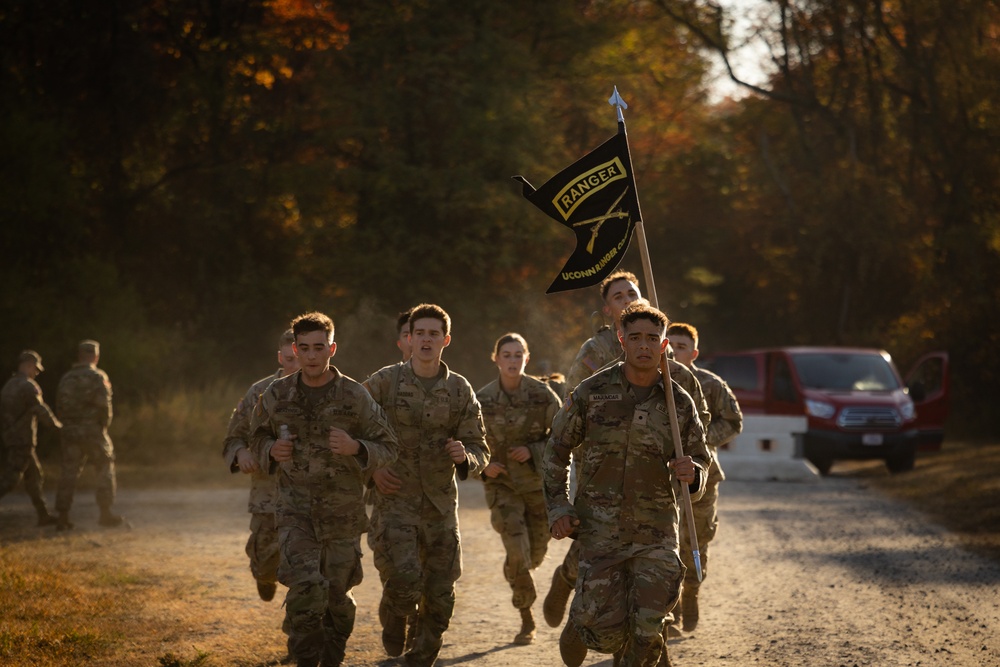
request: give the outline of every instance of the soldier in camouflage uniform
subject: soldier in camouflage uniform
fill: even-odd
[[[417,615],[412,646],[404,655],[406,665],[428,667],[435,662],[455,604],[455,583],[461,574],[462,563],[457,510],[457,480],[481,473],[490,460],[480,405],[468,381],[448,368],[441,360],[442,351],[450,342],[450,317],[438,305],[420,304],[411,311],[409,327],[412,356],[408,362],[388,366],[374,373],[365,383],[375,400],[384,407],[400,442],[399,460],[393,467],[374,473],[373,531],[368,540],[384,588],[378,612],[383,626],[382,641],[388,655],[399,656],[406,647],[405,633],[408,616]]]
[[[254,408],[250,429],[251,449],[261,467],[276,474],[278,495],[275,510],[280,556],[278,580],[288,587],[286,602],[289,630],[288,648],[300,667],[331,666],[343,664],[347,640],[353,630],[356,606],[351,589],[362,581],[360,536],[368,527],[362,493],[372,471],[392,463],[397,455],[397,441],[382,410],[360,384],[342,374],[329,363],[336,351],[333,322],[322,313],[307,313],[291,322],[301,370],[271,383]]]
[[[299,363],[294,351],[294,334],[290,328],[280,336],[277,356],[279,367],[275,373],[259,380],[250,387],[232,413],[224,443],[223,456],[233,474],[238,471],[251,475],[251,486],[247,511],[251,513],[250,535],[245,550],[249,558],[251,571],[256,583],[259,596],[266,601],[272,600],[276,591],[277,572],[279,561],[278,534],[275,522],[276,477],[266,468],[260,466],[250,450],[249,437],[251,414],[260,396],[272,382],[299,370]]]
[[[41,388],[34,380],[44,369],[40,355],[33,350],[25,350],[19,355],[17,372],[7,381],[0,392],[0,420],[6,456],[0,469],[0,498],[12,491],[23,476],[25,488],[37,512],[39,526],[54,525],[57,519],[48,511],[42,490],[43,480],[42,468],[36,454],[37,438],[37,426],[39,420],[58,430],[63,426],[44,401]]]
[[[602,325],[594,335],[582,345],[567,375],[566,389],[569,393],[581,382],[599,370],[620,360],[622,356],[622,346],[618,336],[618,324],[622,310],[634,302],[648,303],[641,295],[635,274],[625,271],[616,271],[603,280],[600,287],[605,313],[615,325]],[[543,614],[549,626],[558,627],[563,619],[569,596],[576,584],[579,558],[579,546],[575,541],[567,551],[562,565],[554,570],[552,584],[543,603]],[[708,425],[710,417],[701,389],[695,376],[683,365],[670,359],[669,364],[672,379],[680,384],[694,399],[704,426]],[[571,667],[575,667],[579,664],[565,663]]]
[[[100,356],[99,342],[92,340],[83,340],[78,345],[78,361],[60,380],[57,390],[56,410],[63,424],[61,432],[61,446],[62,460],[60,481],[56,497],[56,507],[58,514],[57,530],[66,530],[74,527],[69,519],[76,483],[83,466],[88,460],[94,465],[97,474],[96,499],[100,514],[98,524],[107,527],[118,527],[124,522],[123,518],[111,511],[116,492],[115,458],[112,442],[107,433],[113,414],[111,384],[106,373],[97,367]]]
[[[694,497],[699,494],[711,461],[702,425],[692,398],[677,384],[671,381],[684,456],[676,458],[659,362],[666,349],[666,316],[645,304],[634,304],[623,312],[621,319],[625,359],[580,383],[557,415],[545,453],[544,480],[550,525],[554,538],[576,537],[580,547],[580,573],[566,631],[576,649],[563,657],[582,661],[583,646],[615,656],[615,664],[624,667],[653,667],[665,654],[664,623],[677,598],[684,569],[678,554],[678,503],[676,483],[690,483]],[[570,454],[578,458],[578,487],[574,503],[567,494]]]
[[[515,644],[531,644],[535,635],[535,624],[530,609],[537,595],[531,571],[539,566],[544,558],[550,536],[541,479],[541,461],[553,418],[560,406],[559,398],[546,382],[525,375],[524,370],[529,360],[528,344],[520,334],[508,333],[497,340],[492,358],[498,367],[499,377],[478,391],[477,396],[481,404],[491,455],[490,463],[483,472],[487,505],[490,509],[492,526],[500,534],[506,553],[503,572],[513,591],[512,603],[521,613],[522,627],[513,640]]]
[[[684,323],[672,323],[668,329],[668,337],[676,360],[688,367],[696,375],[703,389],[711,414],[711,422],[706,434],[707,444],[713,458],[702,498],[692,504],[703,578],[707,575],[709,545],[716,533],[718,525],[717,510],[719,483],[726,478],[719,464],[717,454],[718,448],[733,440],[742,430],[742,414],[735,396],[725,381],[714,373],[697,367],[694,363],[698,356],[698,333],[694,326]],[[686,515],[681,516],[681,556],[687,570],[683,583],[680,606],[683,631],[691,631],[696,628],[699,616],[698,597],[701,583],[697,579]]]

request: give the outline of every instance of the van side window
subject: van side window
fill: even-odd
[[[752,356],[720,356],[713,359],[709,369],[722,377],[733,390],[754,391],[759,391],[761,387],[758,374],[756,358]]]
[[[782,356],[774,355],[772,359],[772,396],[774,400],[793,403],[798,401],[798,397],[793,382],[789,365],[786,359]]]

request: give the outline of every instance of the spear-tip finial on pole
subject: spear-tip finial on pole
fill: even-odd
[[[623,123],[624,121],[622,110],[629,107],[621,97],[615,85],[613,95],[608,100],[609,104],[617,108],[617,119],[619,123]]]

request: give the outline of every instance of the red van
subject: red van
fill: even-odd
[[[853,459],[884,459],[891,473],[912,469],[917,449],[939,449],[944,436],[944,425],[948,412],[948,355],[944,352],[931,353],[918,360],[904,382],[887,352],[875,349],[836,347],[780,347],[714,354],[700,360],[699,364],[723,377],[735,393],[745,414],[805,415],[809,423],[803,441],[803,454],[823,475],[828,473],[834,461]]]

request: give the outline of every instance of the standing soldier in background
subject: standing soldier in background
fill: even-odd
[[[25,350],[19,356],[18,369],[5,384],[0,392],[0,417],[6,456],[0,471],[0,498],[9,493],[23,476],[26,490],[38,514],[38,527],[56,524],[56,517],[50,514],[47,508],[42,490],[43,480],[42,468],[36,453],[37,439],[37,424],[39,419],[58,430],[63,426],[44,401],[41,389],[34,379],[44,370],[40,355],[32,350]]]
[[[248,509],[252,516],[250,527],[251,534],[246,545],[246,551],[260,598],[265,601],[271,601],[275,594],[279,560],[278,537],[274,514],[277,489],[275,476],[257,462],[250,449],[249,438],[251,415],[261,394],[274,381],[299,370],[299,362],[294,350],[294,333],[289,329],[280,336],[277,357],[279,367],[275,373],[259,380],[252,385],[238,404],[232,414],[224,443],[223,456],[233,474],[238,471],[252,475]]]
[[[111,384],[106,373],[97,367],[100,356],[99,342],[92,340],[83,340],[78,345],[78,361],[60,380],[57,390],[56,408],[63,425],[61,432],[61,445],[62,461],[60,482],[56,496],[56,507],[58,514],[57,530],[67,530],[73,527],[69,515],[79,474],[88,459],[94,466],[97,474],[96,499],[100,514],[98,524],[108,527],[117,527],[123,523],[123,518],[111,511],[116,492],[115,456],[108,430],[113,414]]]
[[[576,537],[580,548],[580,578],[564,636],[572,639],[567,645],[560,643],[564,661],[581,663],[588,647],[615,656],[615,664],[624,667],[654,667],[663,656],[665,665],[670,665],[663,636],[665,618],[677,600],[683,569],[678,553],[678,484],[689,483],[693,494],[699,493],[712,458],[705,445],[704,429],[692,399],[680,386],[660,375],[660,356],[666,353],[667,318],[663,313],[644,304],[633,304],[620,316],[624,359],[579,384],[555,418],[551,437],[545,451],[544,482],[551,530],[554,538]],[[677,459],[666,392],[673,391],[683,455]],[[568,496],[568,471],[571,453],[578,458],[579,484],[574,503]]]
[[[637,277],[630,272],[618,270],[614,272],[602,281],[599,287],[604,305],[603,311],[610,319],[612,324],[600,327],[593,337],[582,345],[567,375],[566,390],[568,397],[578,384],[603,368],[622,358],[623,350],[619,335],[620,316],[624,309],[634,302],[648,303],[641,297]],[[553,627],[558,627],[563,619],[569,597],[576,584],[578,573],[579,545],[574,541],[567,551],[562,565],[555,570],[551,587],[543,603],[543,614],[547,623]],[[671,378],[679,384],[693,399],[704,427],[709,423],[710,415],[698,381],[688,369],[679,363],[669,359]],[[567,642],[572,640],[571,633],[564,632],[560,639],[560,648],[565,664],[571,667],[577,667],[586,655],[585,649],[579,661],[567,660]]]
[[[360,536],[369,527],[362,493],[372,471],[394,462],[398,445],[383,412],[364,388],[329,364],[337,350],[332,319],[316,312],[299,316],[291,323],[301,370],[271,383],[255,405],[250,428],[251,448],[260,466],[276,473],[277,481],[276,523],[279,531],[280,562],[277,579],[288,587],[286,602],[289,625],[289,648],[299,667],[341,666],[354,625],[356,606],[351,589],[362,581]]]
[[[389,656],[399,656],[406,647],[407,618],[417,615],[412,646],[404,655],[408,667],[430,667],[436,660],[455,605],[455,583],[460,576],[462,567],[457,508],[457,480],[481,473],[490,459],[480,405],[467,379],[449,370],[440,357],[450,342],[450,317],[440,306],[423,303],[411,310],[409,321],[411,360],[377,370],[365,383],[375,400],[383,406],[400,442],[399,459],[395,466],[374,472],[375,494],[372,523],[377,533],[368,540],[384,588],[379,608],[383,646]]]
[[[696,328],[686,323],[673,323],[668,328],[667,335],[676,360],[689,368],[697,376],[705,395],[711,415],[711,421],[706,434],[707,445],[712,455],[712,464],[709,469],[704,492],[700,499],[692,504],[697,537],[699,542],[702,577],[707,576],[709,545],[717,531],[718,523],[717,508],[719,483],[726,478],[718,462],[718,448],[734,439],[742,430],[742,414],[736,398],[726,382],[717,375],[693,365],[699,354],[698,345],[699,337]],[[696,628],[699,615],[698,598],[700,585],[694,563],[687,516],[684,512],[681,517],[681,557],[687,569],[683,582],[680,607],[683,631],[690,632]]]
[[[513,592],[512,603],[521,615],[522,625],[514,640],[515,644],[530,644],[535,636],[535,625],[530,608],[537,597],[531,571],[539,566],[544,558],[550,536],[542,487],[541,466],[545,446],[553,419],[560,406],[559,398],[546,383],[524,374],[529,355],[527,341],[519,334],[509,333],[497,339],[492,357],[499,371],[499,377],[478,391],[477,396],[481,404],[492,459],[482,475],[493,528],[500,534],[506,552],[503,573]]]

